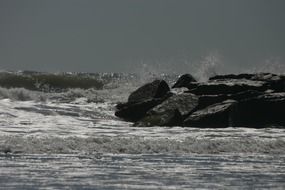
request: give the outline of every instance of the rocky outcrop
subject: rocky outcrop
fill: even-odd
[[[285,125],[285,92],[281,93],[268,93],[255,97],[243,100],[238,103],[234,111],[233,116],[233,126],[240,127],[244,127],[251,126],[257,128],[263,127],[278,126],[280,125],[283,126]]]
[[[116,106],[116,110],[117,109],[115,113],[116,116],[122,118],[127,121],[135,122],[145,116],[147,111],[159,104],[164,100],[162,99],[150,99],[146,100],[137,102],[133,102],[121,103]]]
[[[140,120],[139,122],[135,123],[135,126],[172,126],[176,125],[177,126],[182,124],[185,117],[188,115],[197,107],[198,103],[198,97],[194,95],[189,93],[184,93],[186,94],[177,94],[173,95],[164,101],[160,104],[148,111],[145,117]]]
[[[156,80],[154,81],[146,84],[136,90],[132,93],[130,95],[128,98],[128,102],[124,103],[121,103],[117,104],[116,109],[115,115],[118,117],[122,118],[127,121],[135,122],[144,117],[147,111],[159,104],[170,95],[170,89],[167,83],[163,80]]]
[[[133,92],[132,92],[128,98],[128,102],[139,102],[151,99],[157,98],[161,98],[165,96],[170,90],[170,89],[167,83],[163,80],[156,80],[154,81],[146,84],[139,88]]]
[[[212,128],[219,128],[232,126],[232,119],[233,115],[232,115],[235,105],[236,107],[237,101],[232,100],[228,100],[223,102],[212,105],[209,106],[203,109],[197,111],[193,113],[184,121],[183,125],[189,127]]]
[[[190,89],[190,92],[197,95],[208,95],[227,94],[233,94],[242,92],[250,90],[263,91],[267,90],[267,83],[263,81],[255,81],[244,79],[230,79],[226,80],[212,80],[208,82],[198,84],[196,88],[192,89]]]
[[[208,82],[199,83],[189,74],[182,75],[173,86],[171,91],[166,82],[161,80],[156,80],[141,87],[131,94],[127,102],[117,105],[116,117],[117,116],[129,121],[135,122],[134,126],[142,127],[159,126],[176,126],[210,128],[231,127],[252,127],[259,128],[268,127],[285,126],[285,76],[268,73],[259,73],[257,74],[221,75],[210,78]]]
[[[189,87],[192,84],[190,83],[194,83],[197,82],[195,78],[191,75],[189,74],[186,74],[182,75],[172,87],[173,88]]]

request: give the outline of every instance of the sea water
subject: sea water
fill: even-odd
[[[129,94],[140,85],[132,75],[120,81],[116,75],[115,80],[106,82],[103,89],[71,89],[60,92],[42,91],[34,91],[23,88],[0,88],[0,189],[161,189],[285,189],[285,129],[279,128],[254,129],[249,126],[243,126],[236,128],[213,129],[209,128],[204,129],[175,127],[162,127],[140,128],[132,127],[132,123],[123,121],[114,116],[115,107],[116,103],[126,101]]]

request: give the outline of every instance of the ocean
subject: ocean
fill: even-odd
[[[114,116],[115,106],[118,102],[123,102],[127,100],[129,94],[144,83],[151,81],[155,77],[164,78],[170,85],[179,77],[175,75],[165,75],[142,77],[134,74],[112,73],[57,73],[53,74],[32,72],[10,72],[2,71],[0,75],[0,117],[0,189],[104,189],[108,190],[115,189],[239,189],[285,189],[285,128],[271,128],[255,129],[248,126],[232,127],[220,129],[205,128],[161,127],[133,127],[132,123],[126,122]]]

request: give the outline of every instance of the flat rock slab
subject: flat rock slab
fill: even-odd
[[[200,95],[199,98],[199,104],[197,108],[200,109],[202,109],[208,106],[230,99],[238,101],[246,100],[247,99],[257,97],[265,93],[262,92],[253,90],[247,90],[249,91],[244,91],[234,94],[227,94],[209,95]]]
[[[232,111],[236,105],[237,101],[232,100],[229,100],[209,106],[201,110],[199,110],[193,113],[185,120],[183,125],[187,127],[211,128],[222,128],[231,126]]]
[[[228,80],[214,80],[204,83],[199,83],[196,88],[192,89],[190,89],[190,92],[197,95],[209,95],[228,94],[233,94],[245,91],[252,90],[260,91],[264,91],[267,89],[266,86],[266,82],[262,81],[255,81],[243,79],[232,79]]]
[[[285,126],[285,93],[270,93],[268,94],[261,95],[257,97],[244,100],[239,102],[236,107],[234,111],[233,118],[233,125],[236,127],[251,127],[260,128],[277,125],[276,126],[280,125]]]

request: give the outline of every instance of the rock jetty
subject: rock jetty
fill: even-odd
[[[268,127],[285,127],[285,76],[268,73],[258,73],[256,74],[244,74],[218,75],[209,79],[207,82],[197,82],[193,76],[189,74],[182,75],[171,88],[164,80],[156,80],[150,83],[145,84],[130,94],[127,102],[117,104],[115,115],[127,121],[133,122],[135,126],[140,127],[163,126],[176,126],[206,128],[243,127],[261,128]]]

